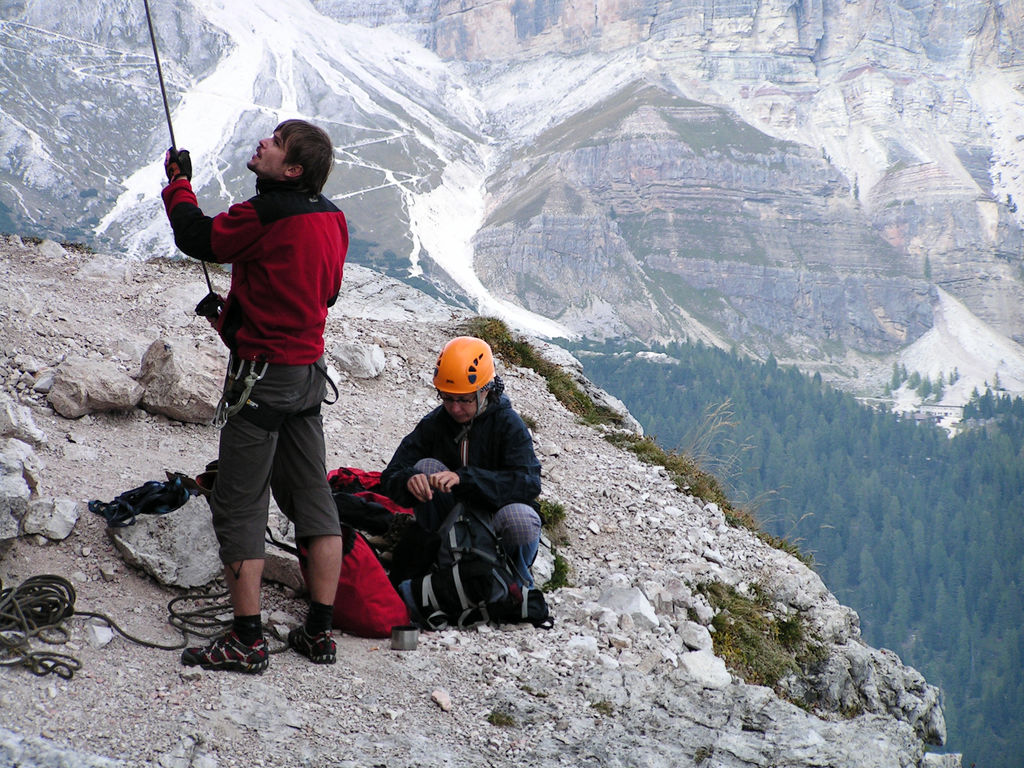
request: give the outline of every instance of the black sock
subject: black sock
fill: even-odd
[[[306,633],[311,636],[330,630],[332,625],[334,606],[329,604],[311,602],[309,608],[305,625]]]
[[[233,620],[232,628],[243,644],[247,645],[251,645],[263,637],[261,615],[257,614],[250,616],[235,616]]]

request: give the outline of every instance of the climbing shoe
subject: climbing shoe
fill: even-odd
[[[265,639],[261,637],[251,645],[246,647],[235,632],[231,630],[217,638],[205,648],[185,648],[180,659],[185,666],[198,666],[212,670],[227,670],[251,673],[261,673],[269,666],[269,651]]]
[[[311,636],[307,633],[304,627],[296,627],[289,632],[288,639],[289,646],[312,661],[317,664],[334,664],[336,660],[336,644],[329,629]]]

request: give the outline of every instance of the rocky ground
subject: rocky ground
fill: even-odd
[[[74,766],[440,766],[545,765],[864,766],[957,765],[956,759],[925,755],[924,743],[941,740],[944,730],[937,692],[891,654],[867,648],[859,639],[856,614],[837,603],[810,568],[729,524],[718,510],[678,491],[665,472],[617,449],[558,405],[536,373],[505,366],[500,369],[514,404],[532,423],[544,473],[544,496],[565,506],[567,517],[561,551],[571,564],[571,585],[548,594],[556,627],[504,626],[423,634],[415,652],[391,651],[387,641],[340,635],[338,664],[318,667],[292,652],[275,653],[266,674],[252,676],[182,668],[177,651],[155,650],[118,636],[100,648],[89,642],[88,618],[66,619],[71,636],[58,650],[76,656],[82,667],[69,679],[35,676],[22,666],[0,667],[0,764]],[[107,534],[104,520],[83,507],[89,499],[106,499],[173,471],[196,475],[216,453],[217,430],[135,410],[66,419],[56,414],[38,385],[67,356],[101,360],[137,377],[144,350],[160,337],[213,342],[212,331],[191,312],[207,289],[197,264],[167,260],[136,263],[8,237],[0,240],[0,380],[5,393],[27,409],[42,439],[32,444],[36,498],[74,498],[83,510],[70,536],[60,541],[24,535],[0,543],[0,578],[7,589],[39,573],[61,575],[75,586],[78,610],[106,613],[133,636],[172,645],[181,637],[167,622],[169,601],[178,594],[124,563]],[[366,270],[351,267],[328,326],[328,343],[353,339],[384,351],[385,369],[373,379],[339,373],[340,401],[324,410],[329,466],[381,470],[401,437],[435,401],[429,378],[437,352],[466,316]],[[711,652],[710,608],[694,587],[711,580],[768,591],[780,611],[801,615],[832,654],[815,684],[824,705],[817,713],[789,704],[769,689],[743,683]],[[288,589],[266,585],[267,609],[277,616],[302,616],[302,603]],[[215,287],[226,289],[227,275],[214,271]]]

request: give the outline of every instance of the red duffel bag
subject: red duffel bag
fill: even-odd
[[[391,583],[386,572],[372,549],[361,534],[347,526],[343,526],[344,552],[342,567],[334,603],[333,628],[361,637],[376,638],[389,637],[393,626],[408,625],[410,620],[406,606]],[[306,570],[306,548],[300,545],[298,556],[303,578],[308,582]]]

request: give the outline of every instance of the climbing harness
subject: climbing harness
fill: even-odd
[[[314,367],[324,378],[333,391],[333,399],[329,400],[325,397],[323,403],[327,405],[332,405],[338,402],[340,394],[336,384],[327,371],[326,366],[321,368],[319,364],[314,363]]]
[[[216,410],[213,425],[220,430],[230,418],[246,409],[245,418],[268,431],[277,431],[286,418],[313,416],[320,412],[320,403],[298,413],[289,414],[269,408],[251,399],[250,396],[256,383],[263,379],[269,367],[269,363],[241,360],[236,362],[233,354],[229,359],[222,395]],[[333,399],[324,399],[323,403],[330,405],[338,402],[339,394],[337,386],[324,368],[314,362],[313,368],[322,376],[333,391]],[[240,381],[241,385],[239,397],[232,402],[233,393],[239,386]],[[249,368],[248,373],[243,376],[247,361]]]
[[[264,377],[269,367],[267,362],[258,363],[244,360],[237,361],[237,366],[232,365],[235,361],[233,355],[229,360],[222,395],[216,409],[213,425],[218,429],[222,428],[231,417],[238,413],[248,404],[252,407],[259,407],[256,403],[250,401],[249,397],[256,383]],[[234,403],[230,403],[230,396],[238,381],[242,381],[242,387],[240,395]],[[248,362],[249,372],[242,378],[243,371]]]
[[[198,495],[199,490],[190,488],[185,476],[170,474],[167,482],[159,481],[149,481],[138,487],[122,493],[109,502],[90,500],[87,505],[89,510],[104,517],[109,528],[132,526],[138,514],[163,515],[181,507],[186,503],[191,495]]]

